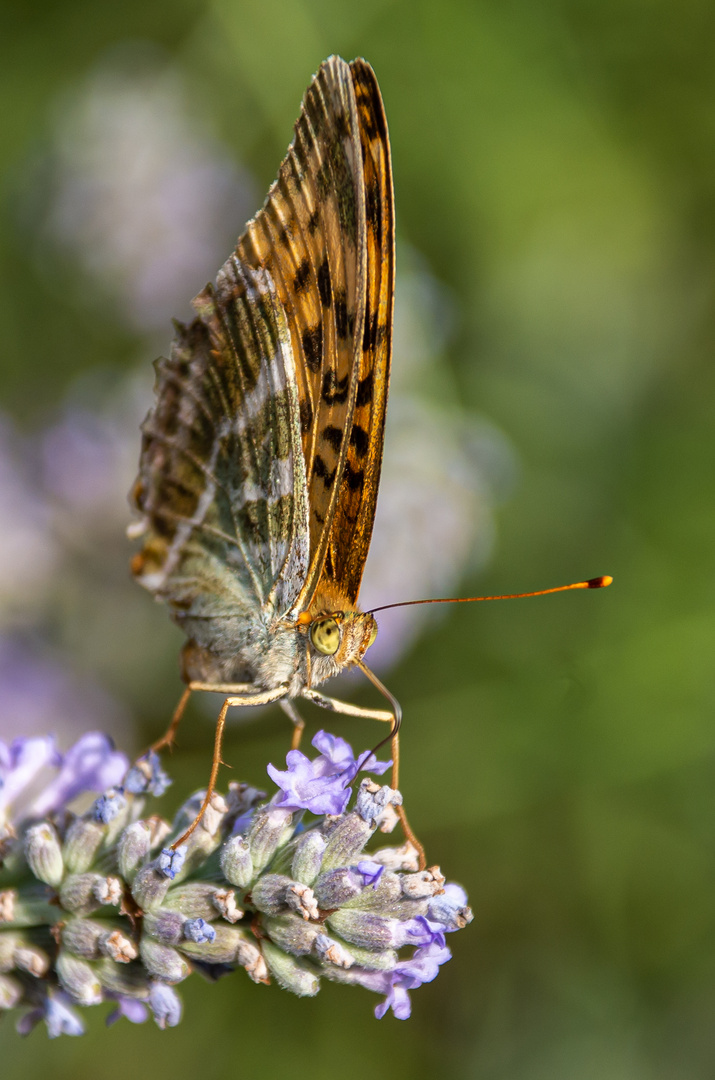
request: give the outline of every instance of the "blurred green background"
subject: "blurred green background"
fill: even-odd
[[[379,77],[391,129],[398,224],[398,267],[418,263],[436,296],[429,392],[450,408],[478,416],[514,476],[483,499],[497,520],[487,567],[465,559],[450,569],[462,594],[518,591],[611,572],[613,588],[512,603],[456,607],[431,624],[384,676],[405,709],[402,785],[411,819],[432,860],[468,889],[476,920],[450,941],[454,956],[435,982],[414,994],[411,1021],[374,1020],[368,992],[329,984],[311,1001],[251,984],[241,972],[210,987],[196,976],[183,985],[185,1019],[176,1030],[103,1025],[102,1009],[89,1011],[89,1035],[49,1043],[40,1028],[26,1042],[0,1026],[2,1076],[225,1075],[315,1077],[443,1076],[484,1080],[695,1080],[715,1074],[715,723],[715,575],[713,568],[715,188],[715,9],[701,0],[541,0],[361,0],[212,0],[22,3],[5,0],[0,37],[2,208],[0,255],[2,594],[6,684],[26,670],[23,686],[0,690],[8,709],[0,735],[22,732],[38,686],[57,707],[48,670],[63,682],[68,726],[88,711],[80,726],[109,725],[129,751],[158,735],[178,695],[178,631],[127,575],[126,502],[102,464],[131,476],[140,442],[134,434],[123,469],[118,415],[141,416],[150,403],[151,360],[169,347],[170,325],[160,281],[176,271],[186,301],[216,269],[276,173],[310,76],[329,53],[367,57]],[[170,249],[159,277],[147,269],[156,217],[130,184],[118,204],[116,179],[150,167],[133,159],[132,140],[112,152],[112,114],[91,108],[158,77],[167,117],[155,140],[176,136],[159,158],[228,210],[206,268],[201,243]],[[224,752],[237,777],[261,783],[266,760],[280,763],[288,740],[281,714],[267,712],[263,721],[232,729]],[[174,804],[205,780],[211,739],[210,709],[195,703],[171,763]],[[361,748],[375,733],[352,721],[339,730]],[[177,101],[192,120],[193,151],[184,153]],[[372,693],[356,682],[342,691],[366,704]],[[433,589],[416,575],[413,587],[382,602]],[[69,441],[70,468],[52,473]],[[216,168],[202,173],[202,146]],[[177,210],[178,234],[192,214]]]

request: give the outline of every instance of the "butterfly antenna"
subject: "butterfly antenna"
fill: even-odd
[[[412,606],[421,604],[444,603],[460,603],[493,600],[501,600],[523,598],[546,595],[559,592],[580,589],[595,589],[609,586],[613,580],[612,576],[605,575],[582,581],[538,591],[515,594],[507,594],[491,596],[480,596],[464,598],[443,598],[415,600],[384,605],[370,610],[367,614],[373,614],[382,611],[405,606]],[[384,686],[381,691],[390,697]],[[374,682],[376,677],[371,676]]]

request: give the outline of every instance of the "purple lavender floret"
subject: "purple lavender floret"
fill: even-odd
[[[101,824],[108,824],[125,808],[127,801],[121,790],[112,788],[99,797],[92,806],[91,815],[95,821]]]
[[[371,885],[375,889],[385,868],[383,864],[369,860],[362,860],[357,863],[357,869],[363,876],[365,886]]]
[[[277,806],[291,810],[304,809],[316,814],[338,815],[343,813],[350,799],[350,784],[360,770],[373,772],[381,776],[390,766],[391,762],[378,762],[370,751],[355,758],[350,745],[344,740],[320,730],[311,742],[320,752],[319,756],[311,761],[300,750],[291,750],[286,756],[287,770],[282,772],[269,763],[267,770],[269,775],[284,794],[275,802]]]
[[[126,775],[123,786],[128,793],[136,795],[148,793],[155,797],[161,797],[172,783],[171,779],[162,767],[159,756],[155,751],[149,751],[135,762]]]
[[[173,880],[183,867],[185,860],[187,848],[185,844],[175,850],[170,848],[163,848],[157,861],[157,867],[160,873]]]
[[[64,754],[59,753],[54,736],[18,738],[10,745],[0,742],[0,821],[12,819],[16,826],[20,821],[41,818],[62,809],[77,796],[85,792],[102,792],[120,783],[128,766],[128,760],[124,754],[115,750],[111,738],[99,732],[91,732],[83,736]],[[57,770],[54,775],[48,770]]]
[[[58,775],[43,790],[31,804],[26,815],[35,818],[43,817],[64,807],[78,795],[88,791],[100,793],[121,783],[128,766],[128,760],[124,754],[114,749],[113,741],[107,736],[99,732],[91,732],[81,737],[62,757]]]
[[[149,1015],[147,1007],[143,1002],[136,998],[133,998],[126,995],[119,995],[117,999],[117,1008],[111,1013],[107,1017],[105,1022],[107,1027],[111,1026],[123,1017],[135,1024],[145,1023]]]

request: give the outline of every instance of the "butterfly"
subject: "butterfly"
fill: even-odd
[[[187,685],[168,732],[154,747],[170,744],[191,690],[219,691],[227,695],[218,720],[212,775],[203,809],[208,803],[220,760],[220,740],[228,707],[278,703],[294,723],[294,748],[304,727],[294,702],[301,697],[329,710],[391,722],[393,787],[397,787],[399,704],[362,661],[378,630],[373,614],[359,611],[357,601],[372,532],[380,476],[391,359],[394,280],[394,207],[389,139],[383,103],[375,74],[363,58],[347,63],[335,55],[323,63],[306,91],[292,142],[261,210],[250,222],[216,279],[192,301],[197,317],[188,325],[177,324],[170,358],[156,361],[156,402],[144,422],[139,474],[131,497],[142,518],[143,547],[131,561],[136,580],[165,603],[188,638],[182,650],[182,677]],[[356,664],[390,700],[391,710],[364,709],[317,692],[323,681]],[[408,837],[421,849],[403,817]]]

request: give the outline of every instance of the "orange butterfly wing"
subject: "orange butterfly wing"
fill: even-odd
[[[348,608],[356,603],[372,531],[380,474],[391,355],[394,276],[394,214],[389,142],[381,95],[372,68],[360,58],[349,64],[334,56],[322,65],[305,96],[294,139],[265,203],[237,244],[237,258],[252,267],[268,270],[286,314],[295,360],[309,506],[310,557],[308,573],[293,610],[305,610],[317,597],[326,596]]]

